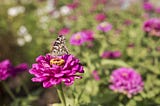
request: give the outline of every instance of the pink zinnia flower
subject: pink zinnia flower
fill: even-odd
[[[70,31],[70,29],[68,28],[63,28],[59,31],[59,35],[67,35]]]
[[[149,35],[154,36],[160,37],[160,19],[158,18],[152,18],[150,19],[145,21],[143,25],[143,28],[145,32],[149,33]]]
[[[73,34],[70,39],[70,44],[79,46],[83,44],[85,41],[85,34],[82,32],[78,32],[74,34]]]
[[[7,60],[2,60],[4,61],[0,62],[0,81],[3,80],[5,80],[9,77],[17,75],[19,73],[24,71],[28,69],[28,65],[25,63],[19,64],[18,66],[14,67],[10,61],[11,60],[5,59]]]
[[[2,80],[6,80],[7,78],[11,76],[11,71],[13,68],[13,67],[10,61],[9,60],[5,60],[1,62],[0,63],[0,82]]]
[[[82,66],[79,61],[80,60],[76,58],[72,55],[54,56],[50,56],[52,55],[48,54],[45,56],[41,56],[37,57],[36,62],[38,63],[33,64],[31,69],[28,71],[35,76],[32,80],[34,82],[41,82],[43,83],[43,87],[46,88],[56,85],[61,84],[59,83],[64,82],[64,84],[68,86],[73,84],[75,79],[79,79],[82,77],[76,74],[80,73],[84,73],[83,67]]]
[[[120,68],[119,68],[113,71],[110,78],[111,85],[108,87],[112,90],[116,92],[118,92],[122,93],[126,95],[130,98],[134,95],[135,95],[143,90],[144,83],[143,82],[140,74],[135,71],[135,70],[131,68],[127,68],[124,67]]]
[[[153,4],[149,2],[145,2],[143,5],[143,7],[145,11],[149,11],[150,12],[154,10],[154,8]]]
[[[159,14],[160,12],[160,7],[159,7],[155,9],[155,12]]]
[[[92,73],[93,78],[97,81],[101,80],[100,79],[100,78],[98,73],[95,69]]]
[[[106,18],[105,14],[104,13],[100,13],[96,15],[95,18],[96,20],[101,22],[105,20]]]
[[[103,58],[113,59],[120,58],[122,54],[121,53],[120,51],[107,51],[103,52],[104,53],[100,56]]]
[[[79,2],[74,2],[67,5],[71,10],[72,8],[72,10],[77,8],[79,6]]]
[[[94,40],[94,32],[91,30],[83,30],[82,33],[84,33],[84,38],[86,42],[89,42]]]
[[[112,25],[110,23],[106,22],[104,22],[100,23],[97,27],[97,29],[101,31],[106,32],[110,31],[112,29]]]

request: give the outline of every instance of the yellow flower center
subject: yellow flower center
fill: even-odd
[[[104,27],[108,25],[108,23],[106,22],[104,22],[99,25],[102,27]]]
[[[81,37],[80,33],[79,35],[78,33],[75,37],[76,40],[79,40]]]
[[[122,73],[122,76],[127,77],[129,75],[126,73]]]
[[[50,60],[50,64],[53,65],[53,64],[56,65],[60,66],[64,65],[65,61],[62,59],[58,58],[54,58]]]

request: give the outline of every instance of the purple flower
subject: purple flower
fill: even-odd
[[[159,7],[155,9],[155,12],[159,14],[160,14],[160,7]]]
[[[46,88],[56,85],[61,84],[59,83],[64,82],[64,84],[68,86],[73,84],[75,79],[79,79],[82,77],[76,74],[79,73],[84,73],[84,72],[83,68],[78,59],[73,56],[74,55],[67,55],[59,56],[55,57],[48,54],[45,56],[41,56],[37,57],[36,62],[38,63],[33,64],[31,69],[29,70],[30,74],[32,74],[36,77],[32,78],[33,83],[34,82],[43,82],[43,87]]]
[[[110,31],[112,29],[112,25],[110,23],[106,22],[104,22],[100,23],[97,27],[97,29],[101,31],[106,32]]]
[[[12,75],[10,74],[12,73],[10,73],[13,68],[13,67],[10,61],[8,60],[9,59],[5,60],[1,62],[0,63],[0,82],[1,80],[5,80]]]
[[[59,31],[59,35],[67,35],[70,31],[70,29],[68,28],[63,28]]]
[[[14,68],[12,72],[11,71],[12,76],[16,76],[15,75],[24,71],[28,70],[29,67],[28,64],[24,63],[22,63],[20,64],[15,67]]]
[[[70,39],[70,44],[79,46],[83,44],[85,41],[85,33],[81,32],[76,32],[78,33],[73,34]]]
[[[145,2],[143,5],[143,7],[145,11],[149,11],[150,12],[154,10],[154,8],[153,4],[149,2]]]
[[[101,22],[105,20],[106,18],[105,14],[104,13],[100,13],[96,15],[95,18],[96,20]]]
[[[121,53],[120,51],[107,51],[103,52],[104,53],[100,56],[103,58],[113,59],[120,58],[122,54]]]
[[[155,36],[160,37],[160,19],[158,18],[152,18],[147,20],[146,20],[143,25],[143,28],[145,32],[149,33],[150,36]]]
[[[116,92],[124,93],[125,94],[130,98],[134,95],[135,95],[143,90],[143,88],[144,84],[140,75],[140,74],[137,73],[134,69],[130,68],[129,68],[121,67],[123,68],[119,68],[113,71],[110,78],[111,86],[110,84],[109,88]]]
[[[101,80],[100,79],[100,78],[98,73],[95,69],[92,73],[93,78],[97,81]]]
[[[83,30],[82,33],[84,33],[84,38],[85,42],[89,42],[94,40],[94,32],[91,30]]]
[[[25,63],[23,63],[15,67],[11,64],[10,60],[7,59],[1,62],[0,63],[0,80],[5,80],[9,77],[17,75],[19,73],[28,69],[28,65]]]

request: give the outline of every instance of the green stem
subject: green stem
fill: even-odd
[[[13,93],[9,87],[5,82],[2,82],[4,88],[9,95],[14,101],[15,99],[15,97]]]
[[[63,91],[62,84],[61,84],[56,87],[57,89],[58,95],[63,105],[63,106],[67,106],[66,103],[65,96]]]

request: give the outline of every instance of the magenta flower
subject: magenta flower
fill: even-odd
[[[155,9],[155,12],[159,14],[160,14],[160,7],[159,7]]]
[[[93,78],[97,81],[101,80],[100,79],[100,78],[98,73],[95,69],[92,73]]]
[[[100,13],[96,15],[95,18],[97,21],[101,22],[105,20],[106,18],[105,14],[104,13]]]
[[[78,33],[73,34],[70,39],[70,44],[79,46],[83,44],[85,41],[85,33],[81,32],[76,32]]]
[[[124,93],[126,95],[130,98],[134,95],[135,95],[143,90],[143,88],[144,84],[140,75],[141,74],[138,74],[134,69],[130,68],[129,68],[121,67],[123,68],[119,68],[113,71],[110,78],[111,85],[108,87],[112,90],[116,92]]]
[[[89,42],[94,40],[94,32],[91,30],[83,30],[82,33],[84,33],[84,38],[86,42]]]
[[[5,80],[9,77],[17,75],[19,73],[24,71],[28,69],[28,65],[25,63],[23,63],[15,67],[11,64],[10,60],[7,59],[1,62],[0,63],[0,81],[3,80]]]
[[[48,54],[45,56],[41,56],[37,57],[36,62],[38,63],[33,64],[31,69],[29,70],[30,74],[32,74],[36,77],[32,78],[33,83],[34,82],[43,82],[43,87],[47,88],[52,86],[60,84],[61,82],[65,82],[63,83],[68,86],[73,84],[75,79],[79,79],[83,77],[80,76],[76,74],[79,73],[84,73],[83,67],[82,66],[77,58],[76,58],[72,55],[65,55],[56,57]]]
[[[112,25],[110,23],[106,22],[104,22],[100,23],[97,27],[97,29],[101,31],[106,32],[110,31],[112,29]]]
[[[79,2],[74,2],[67,5],[71,10],[72,8],[72,10],[77,8],[79,6]]]
[[[28,70],[29,68],[28,64],[24,63],[22,63],[20,64],[15,67],[14,68],[12,72],[11,71],[12,76],[18,75],[17,74],[22,72]]]
[[[122,54],[121,53],[120,51],[106,51],[102,53],[101,57],[104,58],[113,59],[120,58]]]
[[[150,12],[154,10],[154,8],[153,4],[149,2],[145,2],[143,5],[143,7],[145,11],[149,11]]]
[[[68,28],[63,28],[59,31],[59,35],[67,35],[70,31],[70,29]]]
[[[1,80],[5,80],[12,75],[11,74],[10,72],[12,71],[10,70],[13,69],[13,66],[12,66],[10,61],[9,60],[5,60],[1,62],[0,63],[0,82]]]
[[[152,18],[144,22],[143,27],[144,31],[148,33],[149,33],[150,36],[155,36],[160,37],[160,19],[158,18]]]

